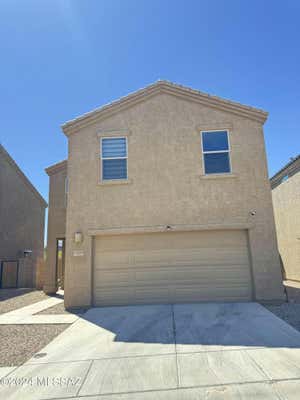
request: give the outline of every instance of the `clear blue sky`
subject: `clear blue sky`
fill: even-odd
[[[298,125],[300,110],[300,1],[252,0],[182,0],[0,0],[0,81],[1,123],[0,138],[1,142],[44,197],[48,198],[48,179],[44,171],[45,167],[65,158],[67,154],[67,142],[60,129],[62,123],[94,108],[125,95],[159,79],[166,79],[226,98],[262,108],[270,112],[269,119],[265,126],[265,134],[270,176],[300,151],[300,129]]]

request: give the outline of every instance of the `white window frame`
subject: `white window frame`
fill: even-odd
[[[200,132],[201,138],[202,158],[202,164],[204,175],[227,175],[232,173],[231,154],[231,150],[230,139],[229,130],[227,129],[215,129],[211,130],[201,130]],[[205,166],[205,160],[204,155],[207,154],[214,154],[221,153],[228,153],[229,161],[229,172],[222,172],[206,173]],[[203,133],[214,133],[217,132],[227,132],[228,150],[222,150],[204,151],[203,142]]]
[[[101,171],[101,180],[102,182],[115,181],[127,181],[128,179],[128,140],[127,136],[104,136],[100,138],[100,151]],[[125,159],[127,160],[126,165],[126,178],[106,179],[103,178],[103,160],[108,160],[110,159],[114,159],[112,160],[121,159]],[[125,139],[126,145],[126,157],[102,157],[102,143],[103,139],[121,139],[119,138]]]

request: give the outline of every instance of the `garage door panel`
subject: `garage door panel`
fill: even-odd
[[[184,264],[186,265],[203,264],[210,263],[208,264],[227,263],[231,264],[233,251],[231,249],[215,248],[205,248],[197,249],[191,248],[193,249],[171,249],[167,251],[163,250],[158,252],[148,251],[138,254],[133,255],[133,263],[138,266],[142,265],[151,267],[156,264],[160,266],[167,265],[180,265]],[[244,248],[236,249],[235,254],[235,260],[239,263],[247,262],[247,255]]]
[[[138,289],[134,287],[130,287],[125,290],[118,290],[117,292],[113,291],[113,288],[108,288],[104,290],[95,290],[95,296],[100,305],[112,305],[135,304],[157,304],[169,302],[165,299],[172,299],[172,288],[161,286],[156,288],[142,287]]]
[[[182,301],[193,301],[250,300],[252,291],[246,231],[208,231],[206,232],[172,232],[153,234],[125,235],[95,238],[94,261],[94,301],[95,305],[160,303]]]
[[[213,292],[204,286],[199,288],[198,297],[198,301],[248,301],[251,294],[249,291],[248,286],[238,286],[234,291],[223,286],[217,286]],[[187,287],[182,287],[176,290],[174,296],[178,302],[183,302],[194,301],[195,293],[192,287],[186,286]]]
[[[96,269],[119,268],[123,268],[127,269],[129,264],[130,265],[131,265],[133,260],[132,255],[130,252],[114,252],[116,253],[108,252],[110,253],[105,253],[101,254],[101,253],[96,254],[95,259],[99,260],[95,266]]]
[[[171,299],[172,297],[172,287],[163,286],[159,286],[154,288],[150,287],[143,287],[135,289],[135,297],[138,304],[153,303],[158,303],[171,302],[166,299]]]
[[[120,270],[112,271],[106,270],[104,271],[97,271],[94,275],[94,279],[97,283],[97,287],[114,286],[128,286],[134,281],[135,277],[135,272],[134,270],[124,271]]]
[[[209,284],[213,278],[215,283],[219,281],[229,283],[240,282],[244,282],[249,280],[248,264],[240,265],[234,265],[229,269],[226,265],[210,266],[181,266],[180,269],[175,269],[170,266],[166,268],[160,268],[156,267],[144,269],[133,268],[126,271],[122,270],[97,270],[95,274],[95,278],[98,283],[98,287],[112,286],[113,285],[117,287],[124,286],[130,286],[134,282],[148,286],[156,285],[159,283],[173,284],[174,282],[179,285],[185,282],[191,281],[193,283],[196,278],[205,284]]]
[[[112,287],[95,293],[99,302],[103,305],[143,304],[155,304],[164,303],[187,302],[191,302],[195,301],[195,288],[191,285],[183,285],[182,287],[176,288],[172,286],[168,287],[160,286],[155,288],[149,287],[141,287],[138,289],[134,287],[130,287],[125,290],[118,290],[118,292],[114,292]],[[213,292],[205,286],[199,286],[199,290],[197,296],[197,301],[248,301],[251,293],[247,284],[243,286],[239,284],[234,291],[221,285],[217,286],[215,291]]]
[[[225,231],[221,230],[217,231],[211,230],[212,231],[186,232],[172,232],[160,233],[138,234],[128,234],[96,237],[97,245],[96,252],[100,252],[119,251],[117,252],[134,250],[133,243],[138,241],[138,250],[149,250],[149,248],[153,249],[162,250],[170,248],[174,249],[180,241],[182,248],[216,247],[219,248],[223,247],[228,248],[246,247],[246,231],[237,230]]]
[[[168,266],[195,265],[208,264],[212,265],[219,264],[227,264],[231,265],[234,257],[234,262],[237,264],[248,264],[248,259],[247,248],[243,247],[244,248],[230,249],[222,249],[214,248],[210,249],[206,248],[198,249],[173,249],[157,251],[150,250],[146,250],[143,252],[134,251],[99,254],[97,256],[98,261],[95,269],[120,268],[128,269],[128,265],[139,267],[147,267],[151,268],[157,266]]]
[[[237,273],[236,270],[229,270],[223,267],[221,267],[212,271],[212,268],[208,268],[204,269],[202,268],[194,268],[192,269],[188,268],[183,271],[175,271],[173,276],[173,280],[174,280],[179,284],[186,281],[191,281],[198,280],[197,283],[198,284],[205,282],[205,284],[211,284],[212,280],[216,283],[217,281],[228,282],[243,282],[248,281],[249,275],[247,271]]]

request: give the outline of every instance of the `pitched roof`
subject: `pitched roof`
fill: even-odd
[[[218,109],[239,115],[264,123],[267,118],[268,114],[266,111],[256,108],[244,105],[240,103],[218,97],[184,86],[164,80],[160,80],[156,82],[105,105],[99,108],[97,108],[63,124],[62,127],[64,133],[68,136],[82,127],[94,122],[98,118],[112,114],[121,110],[159,92],[171,94]]]
[[[67,160],[63,160],[63,161],[58,162],[46,168],[45,167],[45,172],[50,176],[58,172],[67,168]]]
[[[275,174],[270,178],[271,186],[272,190],[276,187],[281,183],[282,183],[282,179],[286,176],[290,177],[300,171],[300,154],[295,157],[294,157],[286,164]]]
[[[22,171],[13,159],[1,144],[0,145],[0,155],[2,155],[6,161],[7,161],[20,177],[23,181],[26,186],[30,189],[35,196],[41,203],[44,207],[47,207],[47,203],[30,181]]]

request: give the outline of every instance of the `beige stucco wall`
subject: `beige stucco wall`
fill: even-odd
[[[67,162],[62,162],[53,167],[48,169],[47,172],[49,176],[49,199],[48,220],[47,243],[47,253],[45,277],[44,288],[43,288],[46,293],[55,293],[57,289],[56,274],[56,243],[57,239],[65,238],[66,220],[66,192],[65,194],[67,171]]]
[[[214,224],[225,227],[236,224],[247,227],[250,223],[249,237],[256,299],[272,300],[280,299],[283,295],[270,188],[267,172],[263,133],[261,123],[252,120],[179,98],[169,94],[161,93],[80,130],[69,137],[68,175],[69,179],[69,198],[67,211],[65,300],[66,306],[88,305],[91,301],[92,240],[88,233],[89,229],[102,229],[116,227],[124,227],[165,225],[196,224],[204,227]],[[99,133],[108,136],[119,130],[121,134],[128,134],[128,184],[116,185],[99,185]],[[230,130],[231,156],[233,175],[229,177],[203,177],[200,134],[201,129],[226,129]],[[74,244],[73,238],[76,231],[82,232],[84,236],[83,244]],[[84,250],[84,256],[74,257],[74,250]],[[254,210],[257,214],[252,218],[249,212]]]
[[[278,241],[279,250],[286,276],[286,279],[296,280],[300,280],[300,171],[282,183],[280,185],[273,189],[272,194],[274,209]]]
[[[40,283],[35,280],[39,274],[38,268],[42,269],[43,265],[44,229],[45,208],[46,204],[35,192],[31,185],[24,176],[4,149],[0,147],[0,259],[16,259],[23,258],[25,249],[32,249],[32,255],[22,261],[22,271],[20,271],[20,282],[21,286],[34,287]]]

